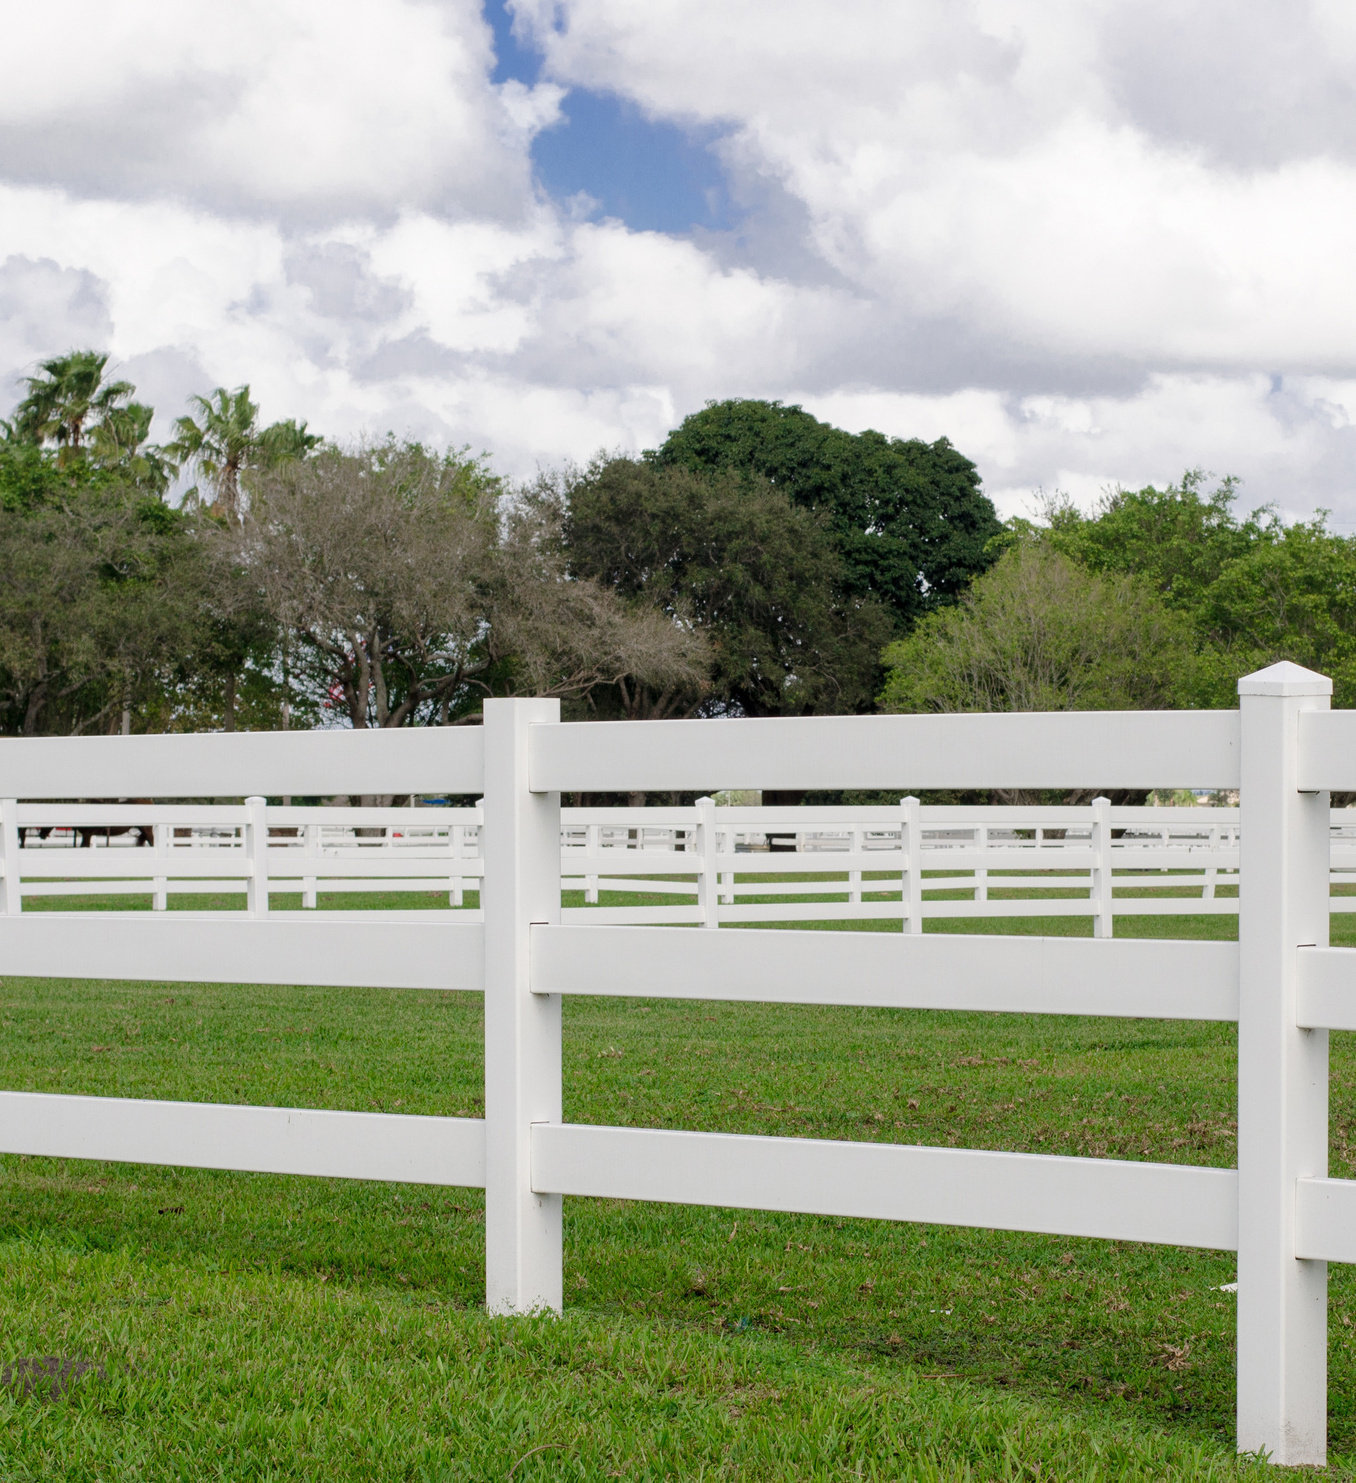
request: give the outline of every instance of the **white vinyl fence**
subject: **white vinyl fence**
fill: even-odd
[[[562,809],[561,872],[564,890],[583,893],[586,906],[565,905],[561,920],[613,924],[693,924],[884,919],[918,933],[926,919],[944,917],[1093,916],[1097,935],[1111,936],[1115,916],[1238,913],[1239,809],[1112,807],[1102,799],[1083,807],[926,807],[907,797],[894,807],[718,807],[708,798],[689,808]],[[254,799],[243,806],[0,803],[15,812],[22,851],[20,898],[151,894],[154,909],[166,909],[170,896],[245,892],[251,879],[269,884],[256,892],[256,912],[269,910],[271,894],[300,893],[303,909],[316,909],[318,893],[446,892],[450,907],[461,908],[481,877],[481,808],[350,808],[265,806],[262,829],[248,834]],[[1335,887],[1356,887],[1356,811],[1334,810],[1331,816],[1330,882]],[[1330,896],[1330,912],[1356,912],[1356,893]],[[642,904],[601,900],[600,893],[665,897]]]
[[[484,1120],[0,1092],[0,1150],[17,1153],[485,1187],[487,1306],[500,1314],[561,1309],[563,1195],[639,1199],[975,1226],[1238,1251],[1238,1445],[1285,1464],[1322,1464],[1326,1447],[1326,1262],[1356,1260],[1356,1182],[1327,1178],[1328,1029],[1356,1029],[1356,950],[1329,949],[1330,789],[1356,789],[1356,712],[1329,713],[1330,681],[1284,663],[1241,681],[1239,712],[933,716],[561,724],[556,701],[489,701],[483,729],[0,741],[0,795],[26,800],[87,795],[180,797],[437,791],[483,794],[484,922],[453,912],[267,912],[267,875],[253,875],[247,912],[21,912],[17,809],[0,819],[4,894],[0,916],[0,975],[484,990],[486,1115]],[[788,789],[1198,787],[1241,790],[1239,942],[768,930],[709,932],[561,919],[561,791],[704,790],[714,786]],[[1237,1170],[1003,1152],[566,1124],[562,1118],[561,1002],[569,994],[1237,1021],[1239,1132]],[[270,868],[263,803],[244,809],[244,854]]]

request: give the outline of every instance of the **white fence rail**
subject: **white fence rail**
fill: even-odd
[[[483,729],[396,735],[265,735],[0,742],[0,795],[19,800],[0,816],[0,973],[484,989],[486,1113],[481,1121],[0,1093],[0,1150],[24,1153],[485,1186],[487,1306],[509,1314],[562,1306],[561,1204],[564,1194],[693,1202],[1238,1249],[1238,1444],[1284,1464],[1322,1463],[1326,1445],[1326,1262],[1356,1259],[1356,1184],[1327,1178],[1327,1029],[1356,1027],[1356,951],[1327,948],[1332,849],[1327,787],[1356,788],[1356,713],[1326,714],[1331,683],[1288,664],[1241,681],[1239,713],[977,716],[561,725],[554,701],[489,701]],[[712,787],[1240,787],[1239,943],[862,933],[674,932],[652,925],[609,926],[563,914],[560,790]],[[561,1115],[561,1002],[570,992],[1019,1012],[1194,1017],[1239,1022],[1239,1168],[1230,1170],[1013,1153],[571,1125]],[[234,827],[249,865],[247,913],[22,912],[21,807],[78,790],[90,796],[249,794]],[[483,791],[484,914],[269,912],[274,862],[263,794]],[[915,803],[901,811],[900,894],[914,920],[929,877],[927,851],[909,852],[927,826]],[[1099,804],[1082,861],[1091,895],[1104,903],[1114,886],[1114,818]],[[704,917],[718,916],[719,870],[692,868]],[[836,863],[866,872],[881,856],[865,847]],[[697,823],[698,856],[710,851],[710,815]]]

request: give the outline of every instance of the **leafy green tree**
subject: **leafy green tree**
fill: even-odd
[[[888,677],[879,701],[890,712],[953,712],[1160,709],[1174,707],[1192,680],[1195,663],[1193,633],[1185,617],[1170,610],[1144,578],[1117,573],[1088,571],[1038,537],[1018,539],[954,606],[926,615],[912,633],[884,651]]]
[[[25,378],[27,393],[15,409],[12,425],[16,436],[42,446],[51,445],[59,448],[63,461],[81,454],[85,437],[125,409],[136,390],[130,382],[107,380],[106,373],[109,355],[89,350],[72,352],[41,363],[42,375]]]
[[[306,432],[306,424],[287,421],[260,428],[258,405],[251,400],[248,384],[231,391],[219,387],[208,397],[196,396],[190,399],[198,417],[187,415],[176,420],[176,438],[164,448],[167,455],[195,468],[212,485],[212,498],[206,503],[213,514],[238,524],[245,514],[241,483],[247,471],[267,469],[286,459],[304,457],[322,442],[320,436]],[[196,502],[197,489],[190,491],[190,502]]]
[[[693,630],[709,644],[710,670],[699,682],[655,688],[625,679],[614,692],[620,713],[633,718],[692,714],[699,707],[756,715],[850,712],[869,705],[877,671],[877,654],[892,628],[889,613],[874,600],[843,595],[843,563],[826,514],[803,508],[768,480],[729,469],[708,473],[625,458],[600,459],[559,485],[566,548],[572,573],[602,583],[628,602],[655,609],[679,630]]]
[[[1133,574],[1152,584],[1168,606],[1190,620],[1199,656],[1191,691],[1182,702],[1228,708],[1236,704],[1237,677],[1285,658],[1333,676],[1338,706],[1356,705],[1356,541],[1329,531],[1322,511],[1312,521],[1286,525],[1266,507],[1241,518],[1234,514],[1235,481],[1226,479],[1207,493],[1201,472],[1190,471],[1173,487],[1113,492],[1088,516],[1065,503],[1050,506],[1048,543],[1093,572]]]
[[[1356,542],[1328,530],[1322,513],[1312,521],[1292,524],[1256,541],[1250,550],[1226,564],[1190,613],[1206,642],[1207,682],[1200,688],[1200,703],[1234,706],[1237,678],[1285,658],[1330,676],[1334,682],[1334,704],[1345,709],[1356,706]]]
[[[7,575],[0,587],[0,733],[31,736],[164,727],[173,705],[174,675],[188,663],[199,627],[193,573],[197,558],[182,517],[143,490],[109,481],[101,471],[75,466],[59,471],[56,482],[27,491],[25,500],[0,500],[0,567]]]
[[[800,407],[758,400],[730,400],[711,404],[686,419],[648,459],[658,467],[683,467],[701,473],[731,470],[770,480],[798,506],[826,513],[842,552],[844,590],[858,598],[873,597],[891,609],[900,629],[955,597],[995,559],[989,544],[1003,531],[990,501],[982,494],[977,468],[944,438],[932,443],[887,437],[873,430],[854,435],[819,421]]]
[[[102,473],[80,466],[61,468],[52,454],[33,442],[11,434],[0,440],[0,511],[17,514],[30,511],[67,493],[74,483],[106,482]]]
[[[1117,490],[1105,496],[1088,516],[1066,501],[1052,501],[1046,508],[1051,544],[1089,569],[1141,575],[1151,582],[1171,606],[1188,612],[1199,608],[1209,589],[1227,565],[1277,538],[1283,527],[1269,510],[1257,510],[1241,521],[1234,513],[1237,481],[1225,478],[1213,491],[1205,492],[1205,474],[1189,470],[1178,484],[1161,489],[1150,486],[1135,491]]]

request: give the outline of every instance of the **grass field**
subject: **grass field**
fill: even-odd
[[[1263,1471],[1232,1456],[1233,1258],[1226,1254],[991,1232],[586,1200],[567,1200],[565,1319],[493,1322],[482,1315],[482,1203],[479,1193],[7,1157],[0,1186],[0,1360],[67,1354],[101,1364],[58,1401],[0,1388],[0,1477],[21,1479],[1218,1478]],[[573,1120],[1230,1164],[1235,1152],[1233,1027],[1206,1024],[608,1000],[565,1003],[565,1115]],[[478,995],[6,979],[0,987],[5,1088],[478,1115],[482,1102]],[[1347,1477],[1356,1461],[1356,1282],[1331,1269],[1331,1472]],[[1333,1174],[1350,1177],[1356,1112],[1356,1047],[1333,1035]],[[1117,925],[1138,935],[1233,936],[1230,917],[1136,918]],[[944,930],[1088,933],[1086,919],[932,923]],[[1338,917],[1333,942],[1356,941]]]

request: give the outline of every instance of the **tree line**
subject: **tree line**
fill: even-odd
[[[948,710],[1126,708],[1232,705],[1236,676],[1282,657],[1334,675],[1338,704],[1356,704],[1356,547],[1323,518],[1287,525],[1270,509],[1236,514],[1236,487],[1191,474],[1173,487],[1111,492],[1090,514],[1056,498],[1033,520],[999,521],[971,462],[950,444],[843,432],[790,405],[748,399],[710,403],[637,458],[606,454],[514,486],[468,449],[440,450],[390,436],[340,446],[293,420],[265,423],[247,385],[194,398],[164,445],[149,441],[153,412],[98,352],[78,351],[43,363],[0,435],[0,732],[9,735],[468,724],[489,695],[560,695],[570,715],[627,718]]]
[[[658,448],[635,458],[607,455],[512,486],[467,449],[439,450],[390,436],[339,446],[292,420],[265,424],[247,386],[195,398],[164,445],[149,441],[153,411],[98,353],[82,350],[44,362],[0,434],[0,542],[9,579],[0,593],[0,731],[21,736],[351,724],[361,728],[474,722],[487,695],[558,694],[571,714],[607,717],[805,714],[872,709],[881,682],[881,650],[989,566],[1001,528],[972,464],[949,445],[843,433],[797,408],[750,400],[713,404],[688,419]],[[172,503],[175,479],[196,481]]]

